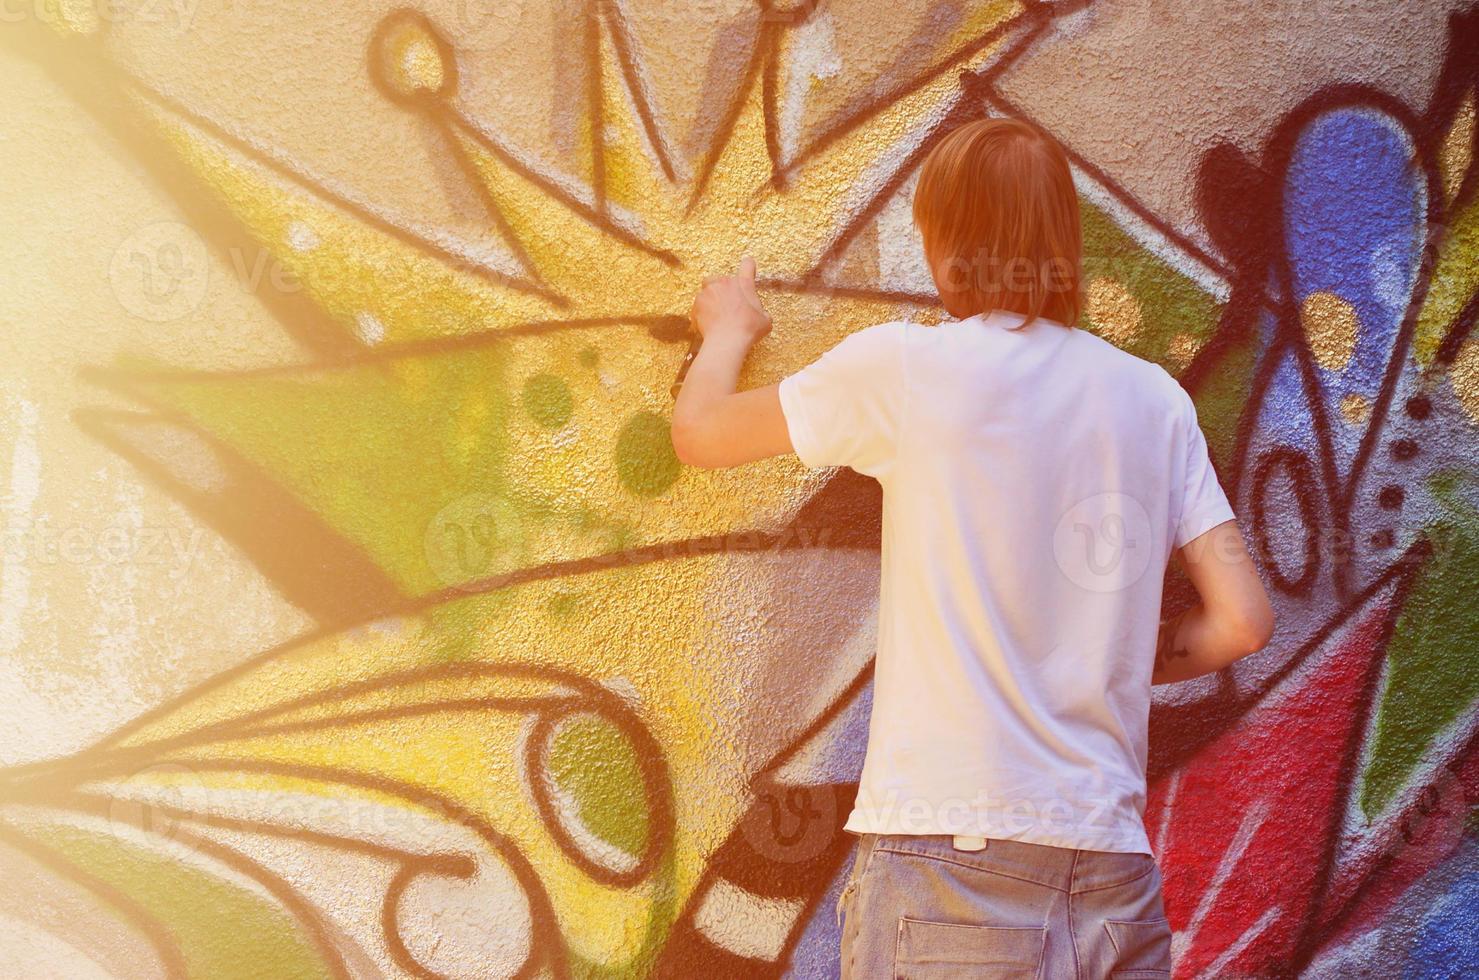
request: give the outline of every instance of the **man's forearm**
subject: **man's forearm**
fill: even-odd
[[[741,339],[729,338],[704,342],[692,364],[674,409],[672,434],[675,452],[683,463],[703,468],[718,468],[742,464],[791,451],[790,439],[775,384],[737,393],[736,389],[741,367],[752,346]]]
[[[1246,654],[1247,650],[1228,640],[1224,632],[1217,629],[1204,605],[1197,604],[1162,622],[1157,638],[1151,684],[1166,684],[1189,679],[1220,670]]]
[[[736,390],[741,369],[752,344],[737,338],[726,336],[706,340],[700,347],[688,371],[674,407],[674,421],[698,423],[715,404]]]
[[[1215,672],[1263,648],[1274,634],[1274,613],[1235,520],[1226,520],[1201,534],[1179,549],[1179,558],[1201,601],[1196,605],[1162,623],[1157,639],[1152,677],[1152,684],[1170,683]]]
[[[740,392],[736,390],[744,361],[754,344],[769,334],[773,324],[755,288],[755,263],[748,255],[740,260],[737,276],[708,278],[695,300],[689,320],[704,337],[677,392],[671,427],[672,446],[679,460],[686,465],[710,469],[740,465],[793,451],[777,383]]]

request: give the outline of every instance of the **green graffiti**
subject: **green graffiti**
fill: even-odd
[[[557,429],[566,424],[573,415],[573,400],[568,386],[557,376],[548,372],[531,376],[525,383],[522,390],[522,404],[524,409],[535,422],[544,428]]]
[[[639,496],[650,497],[662,494],[673,484],[679,475],[680,465],[672,445],[668,419],[651,412],[643,412],[635,415],[624,424],[619,434],[616,449],[616,460],[618,475],[623,485],[631,492]]]

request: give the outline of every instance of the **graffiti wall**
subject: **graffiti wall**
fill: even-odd
[[[1479,974],[1479,337],[1478,8],[1464,2],[1165,3],[1158,0],[703,0],[373,0],[315,5],[272,0],[13,0],[0,10],[4,251],[0,450],[0,975],[20,977],[835,977],[835,900],[852,841],[842,832],[861,762],[876,634],[880,496],[875,482],[783,458],[716,473],[680,466],[667,433],[693,288],[750,252],[776,323],[741,383],[778,381],[854,330],[889,319],[939,319],[908,212],[916,165],[942,131],[983,114],[1029,117],[1066,143],[1083,199],[1089,329],[1169,368],[1193,394],[1217,464],[1277,605],[1280,629],[1269,650],[1221,674],[1155,690],[1147,826],[1164,871],[1178,977],[1453,977]],[[1192,600],[1173,569],[1167,611]]]

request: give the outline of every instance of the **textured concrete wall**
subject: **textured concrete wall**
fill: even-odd
[[[939,131],[985,113],[1035,118],[1071,148],[1084,201],[1090,328],[1174,371],[1196,398],[1221,473],[1275,597],[1281,628],[1270,650],[1218,676],[1156,690],[1147,825],[1164,870],[1179,976],[1456,976],[1478,974],[1479,633],[1472,595],[1478,586],[1479,178],[1474,156],[1479,11],[1457,2],[1064,2],[520,0],[316,5],[273,0],[16,0],[3,6],[0,348],[0,765],[0,976],[522,976],[835,976],[834,901],[851,840],[840,832],[860,762],[877,614],[879,490],[851,472],[809,473],[789,458],[713,474],[679,466],[665,429],[689,296],[700,279],[753,252],[778,326],[747,368],[746,383],[773,382],[862,325],[936,313],[907,215],[913,169]],[[1190,600],[1173,573],[1168,608]]]

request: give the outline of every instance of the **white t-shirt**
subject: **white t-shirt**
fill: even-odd
[[[1042,319],[1020,329],[1021,315],[997,312],[935,327],[893,321],[860,330],[779,384],[779,396],[795,452],[808,467],[848,466],[881,482],[883,499],[879,634],[870,732],[857,803],[845,827],[854,833],[967,834],[1086,849],[1151,853],[1143,822],[1150,689],[1164,572],[1171,551],[1234,516],[1211,465],[1192,400],[1170,373],[1087,332]]]

